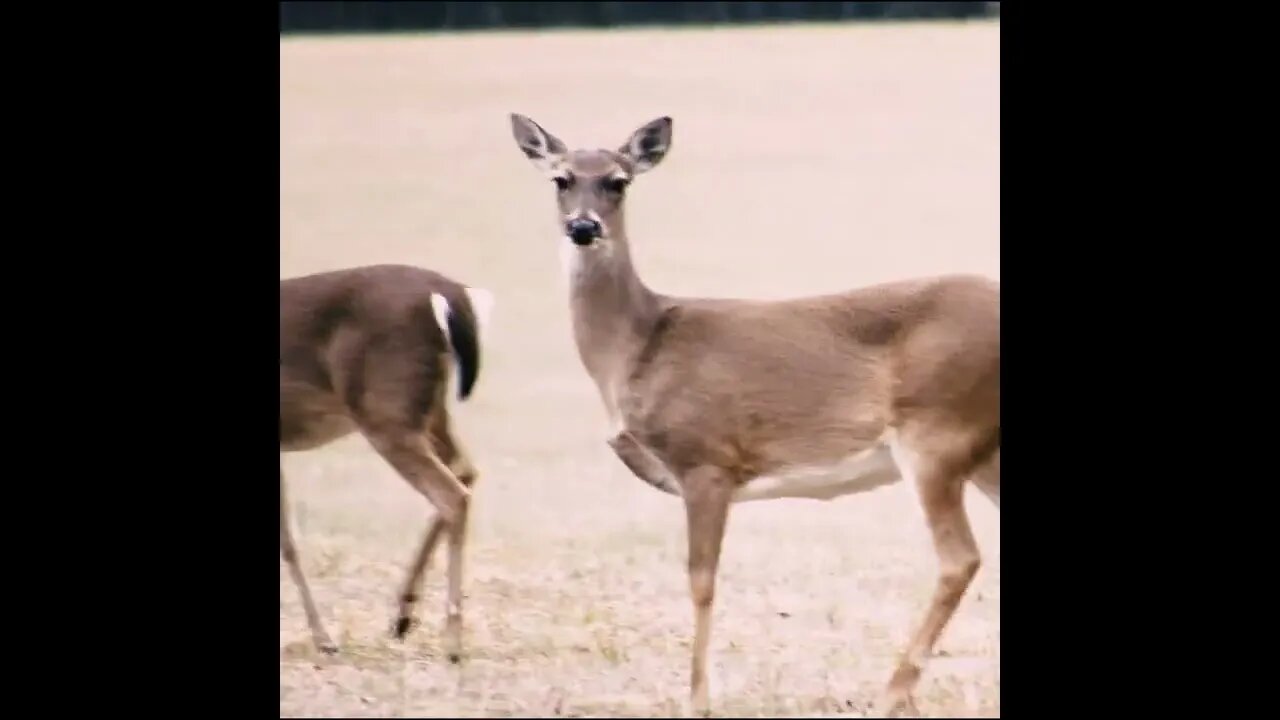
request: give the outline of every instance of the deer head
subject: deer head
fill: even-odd
[[[555,184],[559,218],[565,235],[573,245],[583,249],[607,247],[610,243],[624,241],[623,207],[626,190],[634,177],[655,167],[665,156],[671,145],[672,121],[668,116],[653,120],[635,131],[627,141],[616,150],[597,149],[569,151],[564,143],[530,119],[518,114],[511,114],[513,134],[517,144],[538,170]]]

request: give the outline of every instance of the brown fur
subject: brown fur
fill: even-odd
[[[315,449],[358,431],[416,489],[428,499],[437,512],[411,565],[403,590],[394,633],[402,637],[413,623],[413,612],[426,564],[443,532],[449,535],[449,601],[445,640],[451,659],[458,659],[461,616],[461,559],[465,537],[469,490],[478,474],[450,430],[446,393],[452,370],[450,343],[432,311],[431,294],[441,294],[474,335],[476,318],[464,286],[434,271],[407,266],[380,265],[321,273],[281,281],[280,309],[281,373],[280,420],[281,452]],[[336,652],[336,647],[321,623],[299,563],[290,528],[282,470],[281,475],[281,549],[301,595],[315,643],[323,652]]]
[[[569,247],[574,336],[584,366],[596,383],[617,433],[608,442],[630,470],[654,487],[683,496],[688,514],[690,583],[696,614],[691,688],[695,710],[706,712],[709,704],[705,665],[716,570],[728,510],[737,492],[758,479],[811,466],[827,466],[888,444],[897,469],[916,483],[941,563],[938,591],[890,681],[880,709],[887,713],[907,708],[922,665],[978,568],[979,558],[962,504],[964,483],[971,478],[999,505],[999,286],[994,281],[972,276],[946,276],[899,281],[822,296],[773,301],[673,297],[651,291],[635,273],[625,230],[624,195],[603,184],[612,177],[632,177],[657,165],[670,148],[672,122],[663,117],[640,128],[617,150],[566,150],[564,144],[527,117],[512,115],[513,135],[527,157],[558,184],[559,220],[597,219],[602,230],[590,245]]]

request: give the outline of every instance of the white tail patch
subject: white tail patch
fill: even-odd
[[[464,290],[472,306],[476,319],[476,331],[482,344],[486,336],[495,300],[493,294],[489,291],[481,288],[465,287]],[[451,307],[446,298],[438,293],[433,293],[430,297],[434,316],[438,325],[448,341],[452,341],[448,326],[448,317]]]
[[[464,287],[475,317],[476,342],[483,348],[487,335],[490,318],[495,301],[492,293],[482,288]],[[439,293],[432,293],[430,297],[434,317],[449,346],[448,354],[456,364],[457,360],[452,351],[452,337],[449,329],[448,316],[452,309],[447,299]],[[451,373],[450,386],[455,385],[458,381],[458,376]]]
[[[450,306],[446,298],[442,295],[438,293],[432,293],[430,298],[434,316],[438,325],[445,337],[447,342],[452,343],[451,335],[448,326],[448,314],[450,310]]]
[[[493,293],[482,288],[472,287],[466,287],[465,291],[471,304],[476,317],[477,331],[481,345],[485,345],[488,335],[492,311],[496,301]]]

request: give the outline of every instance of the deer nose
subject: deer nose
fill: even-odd
[[[576,218],[569,221],[566,225],[566,233],[572,241],[577,245],[583,246],[588,245],[601,235],[601,226],[597,221],[587,218]]]

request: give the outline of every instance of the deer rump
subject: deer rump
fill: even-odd
[[[281,280],[281,440],[286,449],[300,450],[321,445],[354,431],[358,419],[400,422],[421,427],[433,407],[437,407],[449,380],[448,357],[455,362],[458,398],[469,398],[481,370],[481,330],[475,304],[485,304],[487,297],[436,272],[411,266],[379,265]]]

